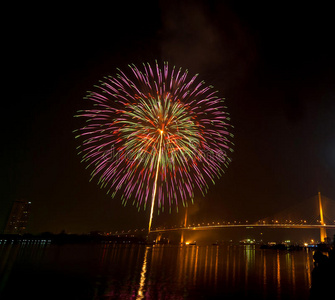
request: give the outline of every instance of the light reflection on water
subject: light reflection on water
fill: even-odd
[[[0,247],[0,267],[1,277],[0,292],[1,299],[15,299],[20,297],[33,295],[37,299],[160,299],[208,299],[236,297],[245,298],[256,297],[260,299],[308,299],[313,263],[312,253],[304,250],[292,252],[271,250],[261,250],[254,246],[181,246],[160,245],[152,246],[107,244],[109,245],[58,245],[38,246],[7,245]],[[19,285],[23,289],[16,289]]]
[[[146,276],[147,266],[147,258],[148,252],[150,248],[151,247],[146,247],[143,263],[142,268],[140,282],[139,289],[137,295],[137,299],[143,299],[144,297],[144,292]]]

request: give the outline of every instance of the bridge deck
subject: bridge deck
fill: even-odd
[[[335,229],[335,225],[317,225],[295,224],[234,224],[229,224],[225,225],[218,225],[196,226],[184,227],[165,229],[166,228],[151,230],[151,232],[163,232],[168,231],[189,230],[209,230],[227,228],[278,228],[276,229],[282,228],[293,229],[291,228],[298,229],[319,229],[323,228],[328,229]]]

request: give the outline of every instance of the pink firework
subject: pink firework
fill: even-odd
[[[97,177],[99,185],[114,197],[118,191],[125,205],[130,198],[138,208],[146,206],[151,198],[151,215],[156,203],[160,212],[167,205],[170,209],[181,202],[184,206],[195,197],[194,190],[200,190],[204,195],[208,188],[208,182],[220,177],[230,162],[228,155],[231,150],[229,117],[223,99],[217,96],[218,92],[211,86],[206,86],[204,82],[197,80],[198,75],[189,78],[187,70],[171,68],[165,62],[161,70],[156,62],[154,68],[147,62],[141,69],[131,64],[129,78],[120,69],[116,77],[105,77],[86,98],[93,103],[92,108],[78,112],[77,116],[86,118],[86,126],[80,128],[77,137],[82,140],[79,154],[83,157],[82,161],[92,170],[91,177]]]

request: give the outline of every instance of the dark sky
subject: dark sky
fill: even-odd
[[[172,65],[189,69],[191,74],[200,73],[201,78],[219,90],[231,113],[235,146],[230,167],[205,198],[197,199],[193,211],[195,220],[204,221],[230,219],[255,220],[284,209],[316,194],[319,189],[330,198],[335,199],[335,65],[333,36],[335,27],[331,7],[321,3],[299,4],[288,1],[264,3],[252,1],[187,1],[138,1],[117,3],[107,6],[90,4],[84,7],[56,6],[42,7],[30,5],[10,8],[6,13],[8,20],[2,27],[2,63],[3,67],[2,109],[3,135],[1,151],[2,168],[0,225],[4,225],[12,201],[19,198],[29,199],[32,203],[29,231],[35,233],[47,231],[56,232],[63,230],[79,233],[94,230],[112,231],[118,229],[145,228],[148,220],[148,212],[139,212],[132,206],[123,207],[118,199],[112,199],[93,182],[89,183],[89,174],[76,154],[77,143],[72,132],[82,124],[72,115],[84,107],[83,97],[103,76],[116,74],[116,68],[126,69],[129,63],[168,61]],[[180,223],[183,214],[165,214],[155,219],[154,224]]]

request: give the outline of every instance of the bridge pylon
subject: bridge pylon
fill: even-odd
[[[187,228],[187,208],[186,206],[185,212],[184,227]],[[181,239],[180,243],[183,244],[184,244],[185,241],[183,240],[185,239],[184,235],[184,231],[183,229],[181,235]]]
[[[324,222],[323,214],[322,201],[321,192],[318,192],[319,207],[320,215],[320,224],[323,225],[327,225]],[[327,237],[326,228],[320,228],[320,238],[321,242],[326,242]]]

